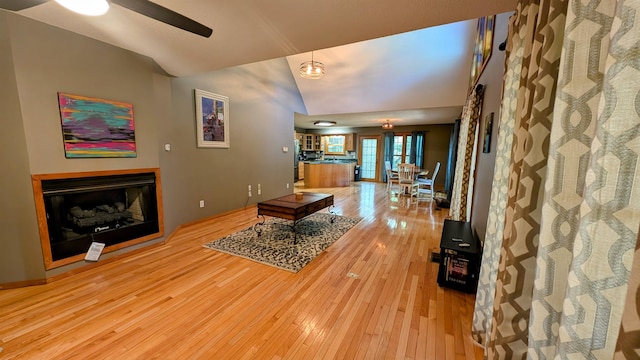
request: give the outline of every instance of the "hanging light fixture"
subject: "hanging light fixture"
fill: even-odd
[[[311,79],[318,79],[322,78],[325,74],[325,68],[323,63],[313,60],[313,52],[312,50],[311,61],[302,62],[299,69],[301,77]]]
[[[94,16],[99,16],[105,14],[109,8],[109,3],[105,0],[56,0],[59,4],[68,9],[77,13],[85,15]]]
[[[382,126],[383,129],[391,129],[393,128],[393,124],[390,123],[388,119]]]

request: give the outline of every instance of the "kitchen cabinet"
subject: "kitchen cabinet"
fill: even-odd
[[[302,147],[303,150],[310,151],[322,150],[320,146],[321,139],[321,135],[311,134],[302,134],[303,136],[303,140],[301,141]]]
[[[346,134],[345,137],[345,151],[355,151],[355,146],[354,142],[355,134]]]
[[[349,163],[334,162],[328,161],[321,161],[317,162],[304,162],[304,183],[306,188],[321,188],[342,187],[346,187],[350,186],[350,182],[353,174],[353,164]]]

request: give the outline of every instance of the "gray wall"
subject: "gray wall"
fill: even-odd
[[[293,112],[306,112],[293,78],[283,59],[236,67],[189,78],[173,79],[164,75],[152,60],[125,50],[6,12],[0,12],[0,71],[2,96],[0,100],[3,130],[0,134],[2,154],[0,160],[2,171],[0,186],[4,206],[0,207],[0,249],[0,284],[42,279],[85,265],[82,261],[45,272],[43,263],[30,178],[30,174],[36,174],[160,167],[163,189],[165,232],[167,236],[179,225],[255,203],[260,199],[293,192]],[[57,92],[63,92],[128,102],[134,105],[137,151],[137,158],[66,159],[64,155]],[[196,149],[193,88],[219,93],[230,97],[231,149]],[[262,184],[262,197],[247,198],[247,184]],[[106,258],[163,240],[158,239],[102,256]],[[166,152],[161,149],[166,142],[172,145],[172,151]],[[198,208],[199,200],[205,200],[205,209]],[[291,151],[283,153],[282,146],[288,146]]]
[[[165,214],[169,216],[172,226],[247,206],[264,200],[293,192],[294,135],[293,124],[294,112],[306,111],[285,58],[224,69],[192,77],[176,78],[171,80],[171,118],[163,127],[161,138],[171,145],[172,151],[163,154],[163,186],[168,185],[169,191],[165,191]],[[229,120],[230,148],[196,148],[194,102],[194,89],[200,89],[229,97]],[[248,197],[248,185],[253,187],[253,197]],[[199,200],[205,200],[205,208],[199,208]],[[262,195],[257,194],[257,184],[262,186]],[[287,147],[289,152],[283,152],[283,147]]]
[[[0,10],[0,58],[0,110],[0,123],[2,127],[0,134],[0,198],[2,199],[0,209],[0,278],[0,283],[28,279],[42,278],[44,274],[44,265],[42,260],[31,183],[27,150],[27,142],[24,134],[17,89],[18,84],[13,70],[14,65],[6,13]]]
[[[510,12],[497,15],[492,55],[479,80],[480,84],[486,85],[482,114],[482,118],[479,124],[478,158],[476,164],[476,175],[475,179],[471,222],[479,237],[484,241],[491,197],[491,189],[494,172],[499,123],[500,103],[502,95],[502,82],[504,70],[505,52],[498,49],[499,44],[506,40]],[[483,137],[486,121],[486,116],[494,111],[491,147],[490,153],[482,153]]]

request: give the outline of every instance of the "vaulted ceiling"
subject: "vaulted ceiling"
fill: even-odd
[[[309,114],[296,114],[296,127],[311,128],[315,119],[337,119],[341,126],[377,126],[388,118],[399,125],[452,122],[460,113],[467,91],[476,18],[515,10],[515,0],[327,0],[321,1],[299,0],[294,1],[276,0],[154,0],[154,2],[211,27],[214,35],[205,38],[173,27],[113,4],[107,14],[99,17],[88,17],[72,13],[52,1],[20,11],[21,15],[151,57],[171,76],[186,76],[259,61],[286,57]],[[314,59],[325,63],[327,75],[319,80],[302,79],[297,75],[300,62],[310,60],[313,49]]]

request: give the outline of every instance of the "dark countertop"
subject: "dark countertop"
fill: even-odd
[[[302,161],[303,163],[316,164],[344,164],[357,163],[357,159],[338,159],[334,160],[308,160]]]

